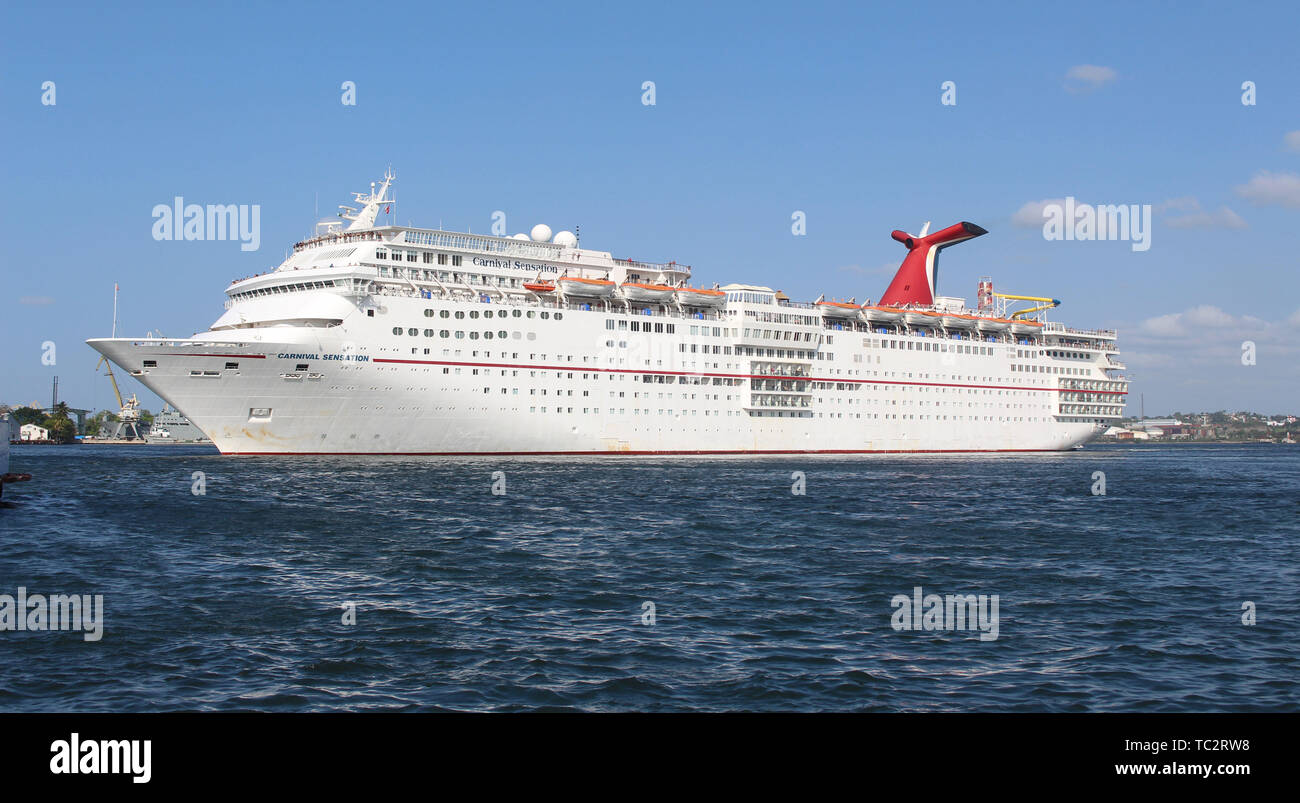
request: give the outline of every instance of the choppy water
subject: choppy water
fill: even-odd
[[[0,592],[104,594],[104,636],[90,644],[74,633],[0,632],[0,711],[445,709],[464,710],[1127,710],[1154,711],[1294,710],[1300,702],[1300,573],[1300,447],[1250,446],[1097,447],[1061,455],[750,459],[574,459],[222,458],[204,447],[14,447],[14,469],[34,473],[34,481],[9,488],[0,518]],[[890,599],[919,585],[928,593],[999,595],[999,638],[981,642],[977,632],[897,632]],[[1241,624],[1244,601],[1256,604],[1257,625]],[[505,496],[491,494],[493,471],[505,472]],[[1106,474],[1106,496],[1093,496],[1094,470]],[[194,471],[206,473],[206,495],[192,494]],[[791,493],[796,470],[806,474],[806,495]],[[341,622],[347,602],[356,603],[356,625]],[[645,601],[654,604],[655,624],[643,624]]]

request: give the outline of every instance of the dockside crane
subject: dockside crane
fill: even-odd
[[[135,394],[131,395],[130,399],[124,401],[112,370],[110,361],[105,356],[101,356],[96,366],[96,372],[101,363],[106,367],[108,377],[112,386],[119,409],[118,420],[110,439],[144,439],[139,426],[142,420],[138,401]],[[118,286],[115,282],[113,315],[112,336],[116,337]]]

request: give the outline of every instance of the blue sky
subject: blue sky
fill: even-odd
[[[112,393],[84,339],[109,334],[113,283],[122,285],[119,334],[187,336],[216,320],[229,280],[268,269],[323,216],[392,166],[398,174],[396,223],[488,232],[494,210],[505,211],[512,233],[544,221],[557,230],[581,225],[583,244],[625,257],[691,263],[699,283],[743,281],[779,287],[795,297],[878,298],[904,253],[888,232],[970,220],[991,234],[944,253],[941,292],[973,298],[977,277],[991,274],[998,289],[1061,298],[1055,318],[1078,327],[1119,327],[1121,347],[1148,413],[1221,408],[1296,412],[1300,377],[1300,225],[1300,132],[1300,83],[1294,40],[1300,13],[1293,4],[1091,3],[1082,8],[1041,4],[533,4],[133,5],[10,4],[0,65],[0,165],[7,230],[0,401],[48,403],[52,375],[73,407],[111,407]],[[1033,221],[1034,203],[1068,196],[1092,204],[1150,204],[1155,211],[1150,251],[1134,253],[1126,242],[1050,242]],[[233,242],[156,242],[151,210],[178,195],[193,203],[261,205],[261,249],[249,254]],[[343,81],[356,83],[356,106],[341,104]],[[1256,343],[1256,365],[1240,364],[1245,340]],[[944,81],[956,83],[957,104],[940,103]],[[790,232],[795,210],[806,213],[807,235]],[[655,82],[656,105],[642,105],[642,82]],[[1256,105],[1241,104],[1244,81],[1256,83]],[[45,341],[56,343],[57,365],[41,364]],[[54,81],[56,105],[41,105],[44,81]],[[127,379],[154,410],[158,400]]]

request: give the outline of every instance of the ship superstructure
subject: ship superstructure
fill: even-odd
[[[986,232],[967,222],[930,234],[893,233],[909,253],[881,303],[828,300],[798,303],[763,285],[692,286],[690,266],[614,258],[610,252],[581,248],[575,235],[540,225],[512,238],[376,224],[393,180],[390,173],[337,222],[294,246],[292,255],[268,273],[237,280],[226,289],[226,310],[207,330],[187,339],[95,339],[89,343],[172,405],[228,454],[593,454],[828,453],[1067,450],[1097,436],[1122,416],[1127,390],[1113,331],[1070,328],[1046,318],[1052,299],[998,293],[982,278],[973,309],[963,299],[937,295],[939,250]]]
[[[165,405],[163,410],[154,416],[144,437],[145,441],[152,444],[169,443],[206,443],[210,441],[200,429],[177,411],[171,409]]]

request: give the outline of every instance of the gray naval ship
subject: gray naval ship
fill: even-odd
[[[209,443],[210,439],[206,437],[202,431],[177,411],[164,404],[163,410],[155,415],[152,423],[144,435],[144,440],[148,443]]]

